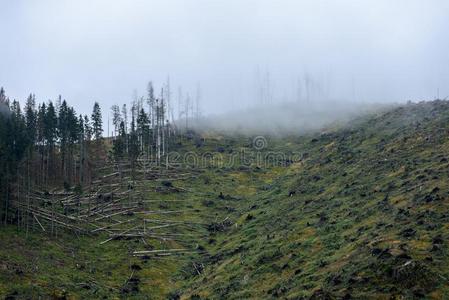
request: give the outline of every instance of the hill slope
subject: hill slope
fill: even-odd
[[[449,279],[447,239],[449,235],[449,185],[447,170],[449,166],[449,103],[444,100],[407,105],[355,120],[345,127],[304,136],[268,137],[191,136],[179,143],[175,150],[185,158],[176,174],[159,171],[150,179],[140,179],[134,184],[143,201],[156,199],[134,215],[121,215],[108,218],[118,223],[132,219],[138,224],[146,218],[153,222],[162,219],[173,222],[156,233],[172,238],[156,239],[141,234],[103,243],[110,233],[73,238],[73,234],[64,231],[56,238],[50,238],[37,231],[27,234],[10,226],[0,228],[0,295],[21,298],[37,297],[82,298],[191,299],[256,299],[279,298],[295,299],[386,298],[395,297],[440,299],[449,297]],[[181,248],[189,249],[189,253],[162,258],[129,255],[142,250]],[[196,228],[171,226],[179,223],[202,226]]]
[[[279,176],[269,186],[259,186],[256,194],[240,205],[243,214],[238,220],[239,227],[231,230],[220,239],[204,275],[191,283],[190,293],[213,298],[267,298],[271,297],[300,298],[387,298],[391,296],[449,298],[449,281],[447,239],[449,235],[449,189],[448,178],[449,132],[449,102],[435,101],[429,103],[411,104],[368,118],[356,120],[347,128],[323,134],[277,142],[278,150],[286,152],[293,150],[301,153],[300,159],[282,170]]]

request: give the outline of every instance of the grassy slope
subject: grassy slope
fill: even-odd
[[[278,297],[295,298],[308,297],[387,298],[391,296],[448,298],[449,260],[446,241],[449,234],[448,196],[449,106],[448,102],[434,102],[397,108],[387,113],[354,122],[350,128],[315,136],[292,139],[283,146],[278,142],[278,146],[285,151],[293,149],[302,153],[302,159],[282,171],[269,186],[258,186],[257,194],[240,204],[242,215],[238,220],[239,228],[234,228],[220,238],[205,274],[190,283],[189,295],[214,298],[263,298]]]
[[[175,193],[160,192],[161,182],[143,182],[149,199],[182,199],[187,202],[166,204],[172,209],[191,209],[191,213],[179,214],[175,219],[211,223],[228,217],[234,224],[222,232],[199,231],[205,238],[193,240],[190,246],[205,250],[205,255],[192,255],[172,260],[144,260],[129,257],[128,251],[143,248],[139,241],[112,241],[102,246],[98,245],[105,237],[83,237],[78,239],[64,234],[58,239],[49,239],[36,232],[27,240],[23,232],[17,233],[14,227],[0,228],[0,295],[14,294],[24,298],[32,296],[66,296],[70,298],[116,298],[157,299],[179,295],[183,298],[302,298],[314,297],[319,298],[388,298],[392,295],[410,298],[423,296],[438,298],[449,297],[447,238],[449,234],[448,197],[449,105],[446,101],[403,106],[375,116],[354,121],[351,126],[317,135],[268,139],[268,147],[261,152],[297,153],[286,165],[258,164],[253,161],[249,166],[242,166],[241,153],[256,160],[257,156],[248,138],[212,137],[203,142],[184,143],[181,151],[218,152],[223,160],[196,171],[195,176],[173,181],[173,185],[187,190]],[[131,265],[137,265],[142,269],[135,272],[140,280],[138,291],[123,293],[124,284],[132,272]],[[199,275],[192,268],[192,262],[203,263],[206,269]],[[235,164],[228,164],[230,157],[234,157]],[[160,242],[152,241],[154,248]]]

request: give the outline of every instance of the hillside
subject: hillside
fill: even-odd
[[[267,298],[271,297],[332,299],[337,298],[387,298],[394,296],[410,298],[426,296],[440,299],[448,297],[448,255],[446,242],[448,234],[448,165],[449,103],[440,101],[427,103],[411,104],[365,119],[356,120],[349,128],[312,136],[293,139],[279,149],[293,149],[301,153],[300,159],[281,171],[271,184],[260,186],[254,196],[240,206],[242,214],[238,221],[240,227],[231,231],[220,240],[210,261],[211,265],[200,280],[192,281],[191,293],[206,296],[212,295],[233,298]]]
[[[106,217],[97,214],[88,229],[96,234],[79,235],[61,228],[57,237],[50,237],[40,229],[26,233],[11,226],[0,227],[0,295],[9,299],[48,297],[63,299],[100,298],[170,299],[265,299],[273,298],[304,299],[428,298],[443,299],[449,297],[449,258],[446,240],[449,235],[449,185],[447,169],[449,165],[449,101],[434,101],[405,105],[357,119],[340,128],[329,128],[318,133],[277,137],[254,138],[212,134],[200,136],[192,134],[179,142],[175,151],[185,159],[172,168],[154,168],[133,183],[133,199],[123,197],[121,207],[133,211]],[[106,165],[95,187],[109,193],[112,186],[119,186],[117,193],[124,194],[128,188],[116,177],[110,178]],[[120,227],[120,236],[109,227],[114,224]],[[147,222],[159,224],[148,229]],[[177,252],[150,252],[183,249]]]

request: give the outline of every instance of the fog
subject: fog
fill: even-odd
[[[198,85],[201,92],[200,105],[201,115],[216,115],[237,110],[255,112],[254,108],[264,104],[282,107],[284,102],[300,103],[302,112],[312,103],[322,103],[331,107],[343,103],[379,103],[449,97],[449,2],[444,0],[425,1],[419,0],[326,1],[212,0],[167,0],[155,1],[57,0],[25,1],[1,1],[0,14],[0,86],[4,86],[9,96],[23,101],[30,92],[34,92],[39,101],[54,99],[61,93],[80,113],[90,113],[94,101],[98,101],[107,112],[112,104],[129,102],[136,89],[138,95],[145,95],[147,82],[152,80],[156,87],[161,87],[169,76],[175,103],[178,87],[182,86],[183,96],[195,97]],[[275,113],[281,120],[283,113]],[[353,107],[346,104],[339,107]]]
[[[316,101],[311,103],[304,103],[288,102],[259,106],[216,114],[212,114],[196,119],[191,120],[187,128],[192,128],[201,133],[223,133],[231,135],[237,134],[242,135],[300,135],[305,133],[333,131],[336,129],[349,125],[351,121],[359,117],[363,117],[381,112],[393,107],[396,104],[378,103],[358,103],[342,101]],[[178,128],[186,128],[185,119],[177,122]]]

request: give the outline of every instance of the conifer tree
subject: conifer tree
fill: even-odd
[[[137,160],[139,154],[139,150],[138,137],[136,130],[136,123],[133,114],[131,124],[131,130],[129,139],[128,144],[129,142],[128,149],[128,157],[130,161],[133,175],[134,177],[135,164]]]
[[[149,140],[150,124],[148,116],[144,110],[145,109],[141,108],[138,115],[137,124],[137,131],[139,136],[141,152],[142,152],[147,148],[149,144]]]
[[[115,136],[119,133],[119,129],[122,121],[122,119],[119,106],[117,105],[113,105],[111,108],[113,116],[113,120],[112,120],[114,127],[114,136]]]
[[[93,135],[95,138],[95,140],[99,141],[102,137],[103,130],[102,125],[102,118],[101,109],[97,101],[94,104],[93,111],[91,117],[92,123]]]
[[[122,120],[119,125],[118,135],[113,144],[113,156],[115,161],[118,162],[123,159],[125,151],[125,141],[126,135],[125,130],[124,123]]]
[[[68,126],[69,128],[68,111],[68,107],[65,99],[61,104],[59,108],[58,123],[58,134],[60,142],[61,164],[61,169],[64,181],[65,183],[67,180],[66,175],[67,171],[66,162],[67,151],[69,140],[69,133]]]
[[[26,119],[27,137],[29,141],[30,145],[34,145],[36,139],[37,127],[36,129],[37,121],[37,115],[35,105],[35,96],[31,94],[30,94],[28,98],[27,99],[25,109]],[[30,155],[32,152],[32,151],[31,152],[30,150]]]
[[[79,138],[78,136],[79,146],[79,181],[78,181],[80,186],[82,186],[84,182],[85,161],[85,156],[86,158],[85,151],[85,130],[84,119],[82,115],[80,114],[78,118],[78,130]]]
[[[54,166],[54,148],[57,137],[57,118],[55,110],[53,103],[49,101],[45,115],[44,120],[44,137],[46,142],[47,148],[47,153],[46,172],[45,170],[47,180],[46,184],[48,185],[50,170],[51,168],[52,174],[54,174],[53,170]]]
[[[86,141],[91,141],[92,139],[93,130],[88,116],[86,114],[84,117],[84,136]]]
[[[70,184],[72,181],[72,177],[75,178],[76,174],[76,168],[74,165],[74,148],[79,137],[79,130],[78,119],[75,111],[73,107],[69,107],[67,113],[67,118],[68,124],[67,128],[68,132],[67,134],[68,140],[68,171],[69,173],[68,180]]]

